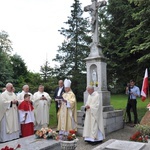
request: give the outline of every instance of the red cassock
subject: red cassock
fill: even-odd
[[[32,105],[29,101],[25,101],[25,99],[18,107],[20,119],[21,125],[21,131],[22,137],[24,137],[29,136],[34,134],[34,116],[33,109],[34,109]],[[26,120],[24,123],[24,119],[26,112],[27,114]]]

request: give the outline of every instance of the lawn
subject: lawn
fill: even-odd
[[[110,103],[114,108],[115,109],[124,110],[126,109],[127,99],[127,95],[123,94],[125,95],[121,94],[123,95],[119,94],[121,95],[111,95],[111,98]],[[144,102],[143,103],[139,97],[137,100],[137,104],[138,120],[140,121],[144,115],[146,113],[147,109],[146,107],[149,101],[147,100]],[[53,101],[50,108],[50,127],[52,127],[52,128],[57,126],[56,114],[55,103],[54,101]],[[77,108],[79,111],[82,105],[83,107],[83,102],[78,102],[77,104]]]

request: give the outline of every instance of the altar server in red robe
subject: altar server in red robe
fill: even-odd
[[[24,137],[29,136],[34,134],[34,115],[32,103],[30,100],[30,96],[29,94],[25,94],[24,97],[24,101],[22,101],[18,107],[19,113],[20,122],[21,126],[21,131],[22,137]]]

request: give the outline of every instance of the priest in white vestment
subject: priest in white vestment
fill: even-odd
[[[71,85],[71,81],[67,79],[64,80],[65,93],[63,93],[62,98],[63,96],[63,100],[62,100],[60,108],[57,115],[58,115],[58,125],[57,130],[59,130],[59,133],[62,134],[67,134],[70,130],[74,130],[77,131],[77,112],[76,99],[75,95],[71,89],[70,87]]]
[[[6,89],[0,96],[0,142],[4,142],[19,138],[19,126],[18,111],[18,107],[17,109],[18,103],[17,98],[14,92],[13,91],[13,85],[11,83],[7,83],[6,85]]]
[[[85,116],[84,127],[83,132],[83,136],[85,141],[88,142],[95,143],[103,140],[104,139],[105,139],[104,127],[103,122],[103,112],[102,101],[98,92],[96,91],[94,91],[94,87],[90,86],[88,86],[87,89],[87,91],[89,94],[87,101],[85,105],[85,111],[86,109]]]
[[[49,113],[51,101],[51,99],[50,95],[46,92],[44,92],[44,86],[42,85],[40,85],[38,89],[38,92],[35,92],[33,96],[33,104],[34,108],[35,120],[35,130],[38,130],[42,128],[43,127],[48,127],[49,123]]]
[[[28,85],[24,85],[22,88],[22,92],[17,95],[17,99],[20,104],[23,100],[24,102],[24,96],[25,94],[29,94],[30,96],[30,97],[31,102],[33,100],[33,96],[29,91],[29,86]]]

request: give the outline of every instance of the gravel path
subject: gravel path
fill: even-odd
[[[110,139],[126,140],[129,141],[130,136],[132,136],[132,134],[136,132],[135,128],[134,127],[130,127],[125,125],[125,126],[124,128],[117,131],[113,132],[106,136],[106,139],[102,142],[104,142]],[[99,145],[101,144],[94,145],[91,145],[83,141],[85,140],[81,137],[78,137],[79,141],[78,140],[77,149],[75,150],[91,150]]]

